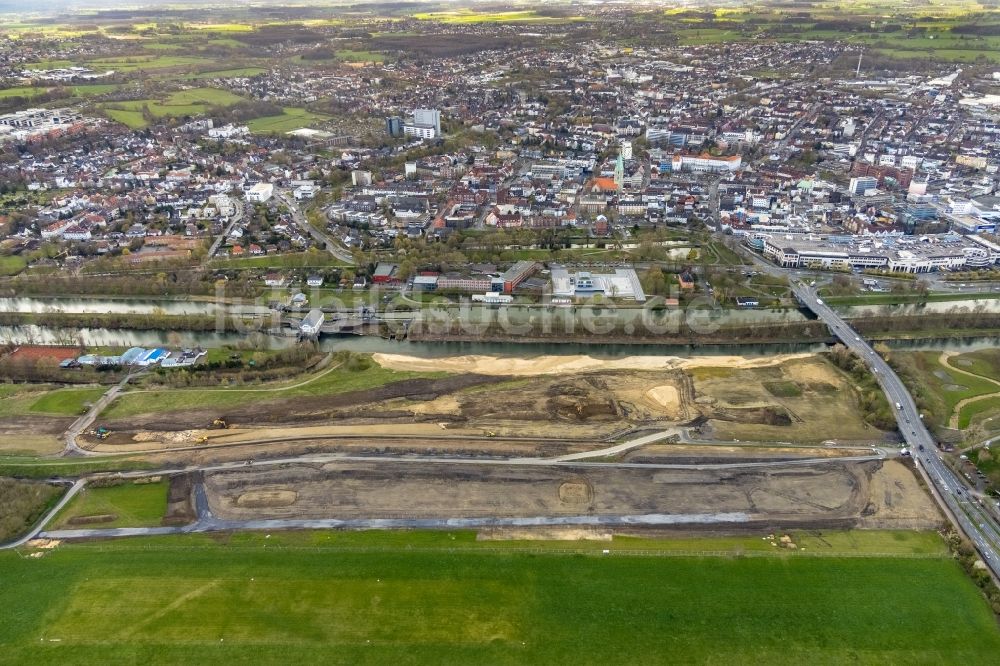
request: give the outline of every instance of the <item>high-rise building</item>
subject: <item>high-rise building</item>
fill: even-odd
[[[869,190],[876,189],[878,186],[878,179],[870,176],[863,176],[851,178],[849,185],[849,192],[853,195],[863,195]]]
[[[399,137],[403,136],[403,121],[401,117],[397,116],[386,117],[386,132],[392,137]]]
[[[414,136],[422,138],[436,138],[441,136],[440,117],[440,111],[436,109],[415,109],[411,118],[403,127],[403,133],[407,136]]]

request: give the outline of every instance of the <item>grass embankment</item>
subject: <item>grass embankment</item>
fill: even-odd
[[[0,632],[5,658],[20,663],[186,662],[192,659],[259,663],[492,663],[991,663],[1000,649],[1000,633],[985,601],[954,561],[937,553],[928,557],[683,557],[628,556],[614,551],[641,546],[656,554],[657,542],[618,540],[585,546],[591,556],[554,552],[543,542],[477,544],[471,533],[347,533],[234,534],[226,543],[204,535],[65,545],[39,559],[23,559],[14,553],[0,553],[0,566],[7,574],[0,598],[8,612]],[[517,552],[526,545],[539,552]],[[927,631],[945,622],[948,629]],[[863,543],[867,534],[851,533]]]
[[[851,378],[858,393],[858,408],[864,420],[876,428],[886,431],[896,429],[897,425],[893,406],[889,404],[874,375],[870,372],[862,359],[842,345],[838,344],[831,351],[828,356],[829,360]]]
[[[67,329],[90,328],[149,330],[221,332],[229,331],[242,332],[250,326],[249,319],[243,320],[247,327],[235,325],[230,317],[218,318],[214,316],[194,314],[182,315],[121,313],[24,312],[0,312],[0,325],[9,326],[44,326]],[[262,326],[261,318],[257,318],[258,328]]]
[[[64,529],[159,526],[166,510],[168,482],[161,480],[156,482],[123,482],[105,486],[88,485],[63,508],[46,528],[47,530]]]
[[[57,486],[37,481],[29,481],[0,477],[0,543],[6,543],[27,532],[58,500],[66,489]]]
[[[375,364],[367,356],[356,360],[349,359],[338,366],[339,361],[335,360],[331,366],[312,375],[272,384],[235,388],[153,390],[127,393],[117,398],[101,416],[108,419],[121,418],[142,414],[193,409],[216,408],[221,409],[255,403],[307,396],[322,396],[364,390],[408,379],[445,377],[448,373],[438,372],[410,372],[389,370]]]
[[[987,399],[963,403],[973,398],[1000,392],[1000,387],[986,378],[993,377],[1000,378],[1000,350],[986,350],[952,356],[946,366],[942,361],[942,354],[936,351],[892,352],[891,357],[894,366],[898,368],[918,403],[925,412],[925,421],[947,427],[967,428],[973,417],[986,413],[1000,401]],[[956,371],[956,368],[984,376],[978,377]]]
[[[0,384],[0,417],[26,415],[34,413],[64,416],[78,415],[84,411],[87,405],[97,400],[107,389],[103,388],[57,389],[49,385],[11,384]]]
[[[874,293],[839,296],[823,296],[825,302],[832,306],[883,305],[921,304],[931,302],[942,302],[995,299],[1000,297],[1000,293],[931,293],[927,294],[913,293]],[[851,313],[847,311],[846,316],[850,318]]]
[[[153,465],[140,459],[126,456],[110,456],[87,460],[64,458],[59,459],[18,456],[0,456],[0,476],[27,479],[43,479],[52,477],[73,478],[100,472],[132,471],[150,469]]]

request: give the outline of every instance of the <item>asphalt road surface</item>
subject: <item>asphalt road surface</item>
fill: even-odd
[[[955,472],[945,464],[934,439],[924,424],[916,405],[907,388],[885,360],[838,315],[817,296],[814,289],[801,282],[793,282],[792,287],[799,300],[829,326],[832,333],[863,359],[878,381],[895,411],[899,429],[918,464],[946,512],[973,543],[994,575],[1000,577],[1000,526]]]

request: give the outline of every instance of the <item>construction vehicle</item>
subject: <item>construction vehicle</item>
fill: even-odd
[[[197,443],[202,444],[208,441],[209,437],[207,436],[202,436],[198,438]]]
[[[94,433],[98,440],[103,440],[107,439],[110,435],[110,430],[102,426],[96,429]]]
[[[212,421],[211,428],[214,429],[228,429],[228,424],[224,418],[217,418]]]
[[[492,431],[486,431],[485,436],[491,438],[496,437],[496,432]]]

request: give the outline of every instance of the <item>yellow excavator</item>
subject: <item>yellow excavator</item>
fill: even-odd
[[[223,418],[217,418],[213,420],[211,427],[213,429],[227,429],[228,427],[227,421]]]

